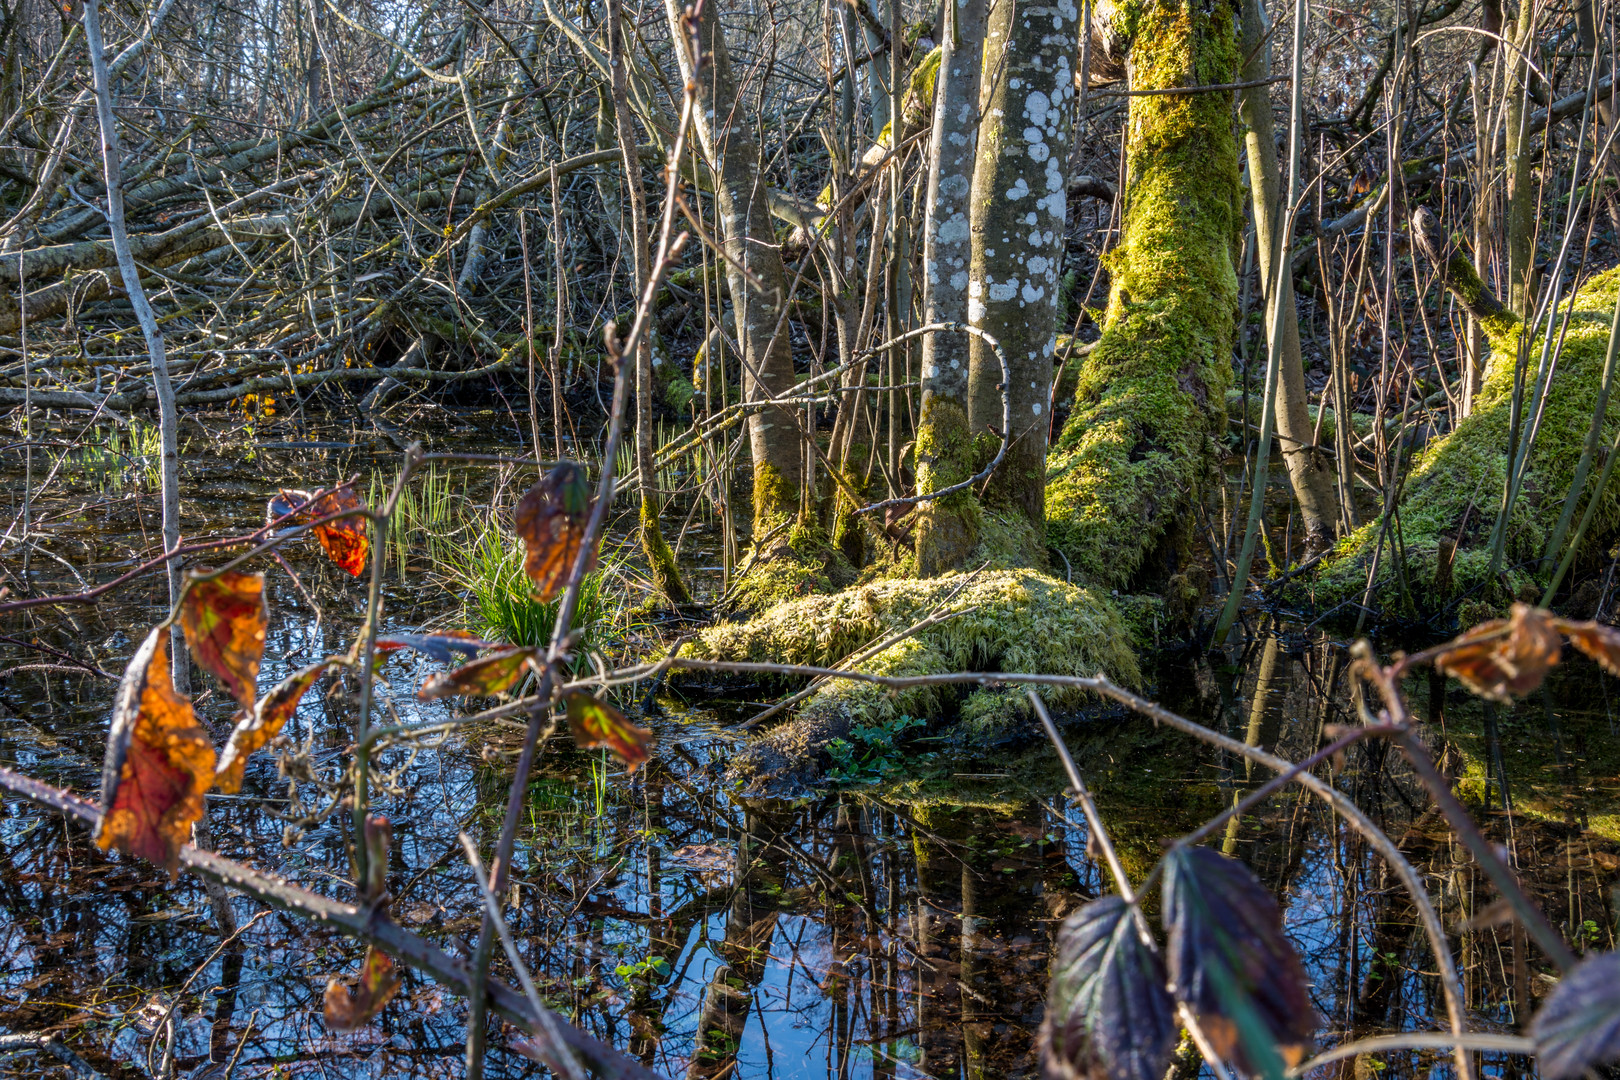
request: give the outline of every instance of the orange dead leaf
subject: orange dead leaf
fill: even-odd
[[[630,774],[649,759],[648,747],[654,737],[652,732],[631,722],[614,707],[588,694],[577,692],[567,695],[567,716],[575,743],[582,748],[607,747],[623,760]]]
[[[508,649],[451,669],[437,672],[425,679],[418,692],[418,698],[425,701],[443,697],[461,695],[492,696],[510,689],[524,673],[525,666],[534,655],[534,649],[521,647]]]
[[[555,466],[547,476],[527,491],[517,505],[514,518],[515,531],[526,547],[525,571],[534,582],[539,600],[550,601],[566,586],[583,543],[592,503],[592,498],[584,467],[576,463],[565,461]],[[594,549],[588,557],[585,568],[587,572],[597,564]]]
[[[102,818],[95,837],[103,851],[113,847],[165,867],[172,877],[177,874],[180,848],[189,840],[192,826],[204,813],[204,795],[214,780],[215,752],[207,732],[198,724],[189,699],[175,691],[170,678],[166,626],[154,628],[130,661],[116,695],[102,777]]]
[[[1457,678],[1476,694],[1492,700],[1505,701],[1528,694],[1539,686],[1550,668],[1560,661],[1561,647],[1556,621],[1549,612],[1520,603],[1515,603],[1507,620],[1491,620],[1475,627],[1455,640],[1452,649],[1436,658],[1435,664],[1438,669]]]
[[[1569,636],[1571,643],[1578,649],[1596,662],[1611,674],[1620,676],[1620,631],[1594,621],[1576,623],[1558,620],[1558,629]]]
[[[191,652],[199,665],[219,678],[231,696],[246,708],[250,708],[256,694],[256,679],[263,653],[268,620],[263,574],[227,572],[214,579],[197,582],[190,587],[180,609],[180,624]]]
[[[302,696],[327,666],[324,661],[307,667],[286,678],[269,692],[236,724],[220,756],[214,781],[221,792],[232,795],[240,791],[246,759],[276,736],[293,713]]]
[[[314,527],[312,531],[331,561],[352,576],[359,576],[366,570],[369,551],[367,519],[357,515],[328,522]],[[342,488],[326,495],[312,503],[307,512],[311,520],[317,519],[346,510],[363,508],[363,504],[359,496],[350,488]]]
[[[329,981],[324,994],[323,1009],[325,1023],[329,1029],[341,1032],[353,1031],[365,1025],[383,1009],[399,989],[400,982],[389,956],[368,945],[358,980],[352,991],[345,986],[345,981],[333,978]]]

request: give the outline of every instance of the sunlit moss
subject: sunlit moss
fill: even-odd
[[[1074,408],[1047,464],[1047,540],[1068,558],[1077,578],[1122,589],[1198,498],[1211,460],[1210,439],[1223,429],[1238,289],[1233,257],[1242,219],[1236,142],[1228,98],[1214,94],[1140,96],[1131,98],[1127,151],[1129,166],[1122,241],[1106,258],[1113,284],[1101,340],[1081,364]],[[1117,25],[1132,41],[1133,87],[1230,83],[1240,60],[1229,6],[1160,0],[1122,5]]]
[[[902,640],[859,668],[873,674],[912,675],[965,671],[1007,671],[1083,675],[1104,671],[1118,681],[1134,685],[1141,681],[1127,626],[1108,598],[1028,569],[912,580],[887,580],[781,605],[750,622],[710,627],[692,647],[693,655],[722,659],[833,665],[890,634],[909,629],[945,604],[966,612]],[[958,718],[957,735],[969,741],[991,737],[1009,722],[1027,714],[1022,690],[950,686],[925,686],[893,691],[870,684],[837,680],[825,684],[796,714],[735,758],[732,771],[744,779],[800,770],[813,763],[829,739],[842,736],[854,720],[883,721],[902,715]],[[1043,693],[1056,707],[1078,701],[1080,691],[1055,689]]]
[[[1474,411],[1448,435],[1430,444],[1415,459],[1398,506],[1396,548],[1386,537],[1374,589],[1375,598],[1387,604],[1408,602],[1420,613],[1435,609],[1459,593],[1471,592],[1496,601],[1533,584],[1533,572],[1559,516],[1596,407],[1620,272],[1616,269],[1593,278],[1561,309],[1554,336],[1569,315],[1539,432],[1507,530],[1502,579],[1491,581],[1489,541],[1507,476],[1514,375],[1519,345],[1517,325],[1504,320],[1488,327],[1492,349]],[[1362,592],[1381,526],[1376,519],[1342,541],[1309,590],[1319,607]],[[1611,484],[1595,516],[1585,545],[1594,552],[1620,525],[1620,485]],[[1603,442],[1610,443],[1620,429],[1620,396],[1611,397],[1603,427]],[[1526,385],[1532,386],[1545,339],[1539,335],[1528,345]],[[1441,553],[1458,544],[1454,558],[1442,563]]]

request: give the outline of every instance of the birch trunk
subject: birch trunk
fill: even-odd
[[[145,338],[151,364],[154,392],[159,407],[163,544],[166,552],[178,548],[180,539],[178,478],[177,411],[167,364],[165,342],[143,288],[131,249],[126,226],[121,169],[122,154],[113,109],[111,82],[99,20],[98,0],[86,0],[83,14],[87,46],[93,77],[107,195],[107,218],[120,277]],[[171,647],[174,687],[184,693],[189,690],[188,655],[178,625],[173,628]],[[177,601],[181,585],[179,556],[174,556],[166,566],[171,606]]]
[[[1066,196],[1080,18],[1073,0],[1036,3],[992,0],[987,17],[980,103],[982,115],[972,188],[972,245],[968,284],[969,320],[999,341],[1009,360],[1012,427],[1008,452],[991,482],[985,499],[1021,514],[1013,561],[1044,563],[1045,471],[1050,418],[1046,411],[1054,361],[1060,273],[1065,241]],[[994,353],[976,337],[970,345],[969,416],[974,434],[1002,424],[1002,371]]]
[[[1535,294],[1534,271],[1534,240],[1536,228],[1537,193],[1531,169],[1531,154],[1534,132],[1529,116],[1533,103],[1530,99],[1530,72],[1524,53],[1533,47],[1536,12],[1535,0],[1524,0],[1520,8],[1516,30],[1512,35],[1515,47],[1506,51],[1509,72],[1505,121],[1505,187],[1504,202],[1505,252],[1507,259],[1508,308],[1523,321],[1531,317]]]
[[[640,543],[656,588],[673,605],[691,604],[691,598],[681,579],[673,554],[662,536],[659,521],[662,493],[658,490],[654,451],[653,383],[651,335],[642,334],[633,357],[635,380],[635,451],[641,500],[639,523]],[[630,241],[636,296],[642,297],[650,273],[647,216],[636,135],[628,95],[621,8],[618,0],[609,0],[607,8],[609,54],[615,122],[625,171],[624,188],[630,213]]]
[[[924,323],[967,322],[967,291],[971,252],[970,199],[979,122],[978,108],[985,27],[985,0],[951,0],[946,9],[950,22],[944,30],[930,145],[927,211],[924,227]],[[915,448],[918,493],[926,494],[966,480],[974,472],[973,437],[967,418],[970,353],[968,336],[953,332],[938,332],[924,337],[922,349],[922,402]],[[961,565],[979,540],[979,513],[976,498],[968,491],[919,505],[916,525],[917,567],[922,577],[944,573]]]

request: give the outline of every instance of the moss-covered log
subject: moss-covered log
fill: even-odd
[[[1569,318],[1537,437],[1527,460],[1521,491],[1507,525],[1502,576],[1490,577],[1490,539],[1506,479],[1514,378],[1521,345],[1519,323],[1498,306],[1483,321],[1492,348],[1474,412],[1417,456],[1381,546],[1382,521],[1377,519],[1343,540],[1314,583],[1300,590],[1319,607],[1361,597],[1376,549],[1382,547],[1374,589],[1375,601],[1421,615],[1431,614],[1465,593],[1494,604],[1527,587],[1539,588],[1534,576],[1568,491],[1597,405],[1620,273],[1613,269],[1588,281],[1562,309],[1554,327]],[[1620,491],[1612,484],[1598,506],[1584,547],[1597,552],[1620,528]],[[1610,398],[1601,436],[1606,445],[1620,432],[1620,397]],[[1448,260],[1454,288],[1478,287],[1471,268],[1455,258]],[[1539,335],[1528,344],[1527,383],[1533,381],[1544,341]],[[1586,491],[1576,512],[1583,512],[1591,490]]]
[[[1102,338],[1083,363],[1074,409],[1048,463],[1047,540],[1066,555],[1078,576],[1094,584],[1126,589],[1137,579],[1156,584],[1181,558],[1210,459],[1210,437],[1222,429],[1238,292],[1234,257],[1241,221],[1238,154],[1228,93],[1193,92],[1132,96],[1127,133],[1127,174],[1122,242],[1107,256],[1112,285]],[[1161,90],[1231,83],[1240,65],[1231,3],[1187,0],[1132,0],[1111,14],[1116,29],[1128,40],[1131,88]]]
[[[1029,570],[977,574],[963,588],[965,575],[955,574],[924,580],[883,580],[828,596],[814,596],[779,606],[753,621],[709,627],[690,648],[692,655],[715,659],[835,665],[887,636],[915,625],[944,605],[966,612],[900,641],[860,667],[870,673],[908,675],[970,670],[1090,675],[1102,670],[1118,681],[1134,685],[1141,679],[1124,617],[1108,598]],[[957,717],[960,739],[986,742],[1004,731],[1008,721],[1026,714],[1022,690],[955,686],[922,687],[894,693],[866,682],[831,681],[818,690],[795,715],[743,749],[732,761],[732,776],[753,787],[792,786],[818,776],[820,759],[832,739],[847,737],[854,723],[880,723],[904,715],[931,718]],[[1044,692],[1054,707],[1075,702],[1079,692]]]

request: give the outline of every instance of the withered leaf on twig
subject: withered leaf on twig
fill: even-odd
[[[254,752],[276,737],[311,684],[327,667],[323,660],[289,676],[270,691],[235,726],[219,758],[215,782],[221,793],[232,794],[240,791],[246,759]]]
[[[1434,662],[1437,669],[1458,679],[1473,692],[1490,700],[1505,701],[1528,694],[1539,686],[1550,668],[1560,662],[1561,644],[1556,622],[1549,612],[1520,603],[1515,603],[1507,620],[1488,620],[1456,638],[1450,649],[1436,657]]]
[[[358,514],[313,526],[311,531],[330,560],[352,576],[359,576],[365,571],[370,550],[367,518]],[[304,503],[309,503],[290,519],[290,524],[299,525],[348,510],[361,510],[365,505],[352,488],[344,487],[316,497],[311,493],[294,489],[286,489],[270,501],[267,510],[268,520],[274,520],[287,514]]]
[[[1594,621],[1574,622],[1558,620],[1558,628],[1569,637],[1572,644],[1583,653],[1594,660],[1612,675],[1620,676],[1620,631]]]
[[[190,586],[179,612],[179,622],[191,652],[198,664],[221,680],[229,694],[245,708],[250,708],[256,695],[256,679],[264,649],[268,620],[263,574],[227,572],[214,579],[198,581]]]
[[[102,816],[95,838],[102,851],[114,847],[165,867],[172,877],[177,874],[180,848],[189,841],[192,825],[204,814],[204,795],[213,782],[216,756],[207,732],[199,724],[188,699],[174,690],[170,677],[166,626],[154,627],[130,661],[116,694],[102,776]]]
[[[425,701],[450,696],[463,695],[492,696],[509,690],[522,676],[526,665],[534,655],[534,650],[526,647],[507,649],[447,670],[436,672],[424,680],[418,692],[418,698]]]
[[[592,498],[584,467],[574,462],[564,461],[558,463],[545,477],[526,492],[517,505],[514,518],[515,531],[526,547],[525,570],[534,583],[539,600],[549,601],[561,592],[567,584],[582,546],[592,504]],[[584,567],[587,572],[595,566],[597,552],[592,550]]]
[[[324,993],[323,1012],[327,1027],[338,1032],[353,1031],[365,1025],[383,1009],[399,989],[400,982],[389,956],[368,945],[357,983],[351,991],[341,979],[331,978]]]
[[[369,552],[369,543],[366,517],[355,515],[316,525],[312,530],[321,546],[332,562],[352,576],[359,576],[366,570]],[[341,488],[323,496],[310,506],[308,511],[311,521],[347,510],[361,510],[364,504],[352,488]]]
[[[649,729],[637,726],[611,705],[583,692],[574,692],[567,696],[567,714],[572,736],[582,750],[606,745],[626,764],[627,772],[632,773],[649,759],[648,747],[654,735]]]
[[[1316,1024],[1302,961],[1281,928],[1281,914],[1274,898],[1245,865],[1207,848],[1179,845],[1167,855],[1162,921],[1169,934],[1168,964],[1173,994],[1195,1012],[1218,1053],[1247,1072],[1259,1072],[1265,1057],[1274,1052],[1291,1066],[1299,1063]]]

